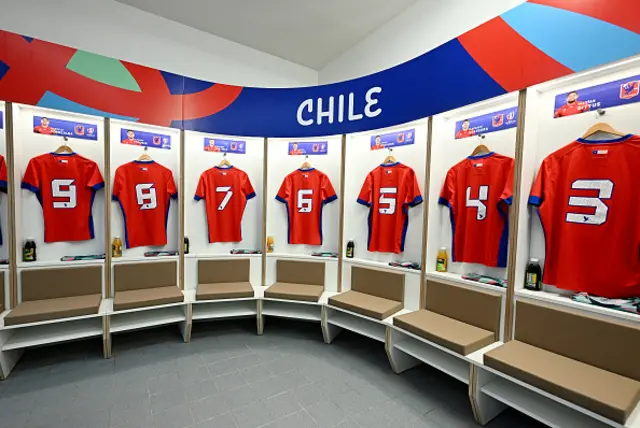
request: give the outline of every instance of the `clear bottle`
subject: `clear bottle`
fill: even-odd
[[[448,261],[447,248],[445,247],[441,247],[438,252],[437,256],[436,265],[436,271],[439,272],[447,272],[448,266]]]
[[[533,258],[530,260],[526,270],[525,283],[525,288],[534,291],[542,291],[542,271],[541,267],[539,263],[539,259]]]

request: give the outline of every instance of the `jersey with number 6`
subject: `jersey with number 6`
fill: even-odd
[[[44,225],[44,241],[48,243],[53,242],[80,241],[94,239],[94,228],[92,216],[92,206],[96,191],[104,187],[104,182],[98,166],[95,162],[75,153],[60,154],[46,153],[33,158],[29,162],[20,186],[35,193],[43,209]]]
[[[608,298],[622,298],[640,295],[640,136],[629,135],[618,139],[594,142],[580,139],[551,154],[543,161],[529,199],[529,203],[538,207],[546,242],[545,266],[543,282],[564,289],[589,293]]]
[[[119,202],[123,213],[125,228],[125,244],[128,249],[141,246],[163,246],[167,244],[167,224],[170,200],[177,197],[177,190],[171,170],[153,161],[133,161],[120,166],[116,170],[112,194],[112,200]]]
[[[457,262],[477,263],[495,267],[507,267],[508,235],[508,207],[512,200],[513,172],[514,162],[512,158],[492,152],[484,155],[470,156],[449,169],[438,203],[449,207],[452,232],[452,261]]]
[[[245,172],[235,167],[222,168],[217,166],[203,172],[199,181],[194,199],[198,201],[204,199],[206,203],[206,210],[208,223],[209,243],[224,242],[242,242],[241,224],[245,208],[248,200],[254,198],[256,195],[249,178]]]
[[[369,219],[368,250],[372,252],[400,253],[404,251],[404,246],[408,225],[408,208],[419,205],[423,200],[415,173],[413,169],[401,163],[380,165],[368,174],[358,197],[357,202],[370,208]]]
[[[275,199],[286,204],[289,225],[288,244],[303,244],[319,246],[323,243],[322,224],[322,212],[324,205],[337,199],[337,196],[328,176],[316,169],[299,169],[286,176]]]

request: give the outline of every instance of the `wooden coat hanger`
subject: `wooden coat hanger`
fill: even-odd
[[[147,153],[148,149],[147,147],[144,147],[144,151],[142,155],[137,159],[137,161],[144,162],[152,161],[153,160],[149,154]]]
[[[604,122],[599,122],[590,127],[581,138],[583,139],[587,139],[595,134],[599,132],[614,135],[620,137],[627,135],[627,134],[621,132],[616,130],[610,125]]]
[[[307,155],[305,156],[305,160],[303,163],[300,167],[301,170],[305,170],[312,169],[313,167],[309,161],[309,156]]]
[[[223,154],[223,158],[221,161],[217,166],[220,167],[228,168],[232,167],[232,164],[228,161],[227,157],[227,153],[226,152]]]
[[[67,137],[63,137],[65,143],[58,147],[54,152],[56,154],[73,153],[73,149],[66,143],[68,141]]]
[[[471,155],[472,157],[475,156],[487,154],[491,153],[491,151],[486,145],[482,144],[480,144],[474,149]]]
[[[397,162],[396,158],[392,155],[392,150],[390,147],[389,151],[389,155],[384,159],[383,164],[384,165],[397,163]]]

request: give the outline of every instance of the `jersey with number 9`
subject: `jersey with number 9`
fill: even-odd
[[[35,193],[43,209],[44,225],[44,241],[48,243],[53,242],[83,241],[94,238],[94,228],[92,216],[92,206],[96,191],[104,187],[104,182],[98,166],[95,162],[75,153],[60,154],[48,153],[32,158],[29,162],[20,186]]]
[[[224,242],[242,242],[241,224],[247,201],[255,197],[256,195],[249,178],[245,172],[233,166],[225,168],[216,166],[201,174],[194,199],[198,201],[204,199],[206,204],[209,238],[209,243]]]
[[[416,175],[413,169],[401,163],[380,165],[368,174],[358,197],[357,202],[370,208],[369,221],[368,250],[372,252],[403,253],[404,246],[408,225],[408,208],[417,206],[423,201]]]
[[[548,156],[542,163],[530,195],[529,203],[539,207],[539,213],[545,236],[545,266],[543,282],[560,288],[588,293],[609,298],[640,296],[640,136],[628,135],[618,139],[602,141],[577,140]]]
[[[177,190],[171,170],[153,161],[132,161],[117,168],[115,175],[112,193],[112,200],[119,202],[123,213],[125,228],[125,244],[127,248],[133,248],[141,246],[163,246],[167,244],[167,225],[170,202],[170,198],[177,198]]]
[[[327,175],[316,169],[299,169],[286,176],[282,183],[275,200],[286,204],[289,224],[288,244],[304,244],[317,246],[322,245],[323,240],[322,227],[322,211],[324,205],[337,199],[336,193]]]

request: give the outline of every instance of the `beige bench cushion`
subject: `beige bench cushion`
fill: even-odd
[[[21,303],[5,317],[5,325],[13,325],[29,323],[72,317],[96,314],[98,313],[102,298],[101,294],[79,296],[27,301]]]
[[[239,283],[226,283],[204,284],[199,284],[197,290],[196,299],[200,301],[207,300],[235,299],[240,298],[250,298],[254,297],[254,291],[250,283],[246,282],[241,282]]]
[[[270,298],[289,300],[296,300],[317,302],[320,298],[324,290],[322,286],[301,284],[285,283],[281,283],[277,282],[266,290],[265,291],[265,297]]]
[[[425,310],[420,310],[415,312],[396,317],[393,321],[396,326],[421,337],[452,350],[462,355],[467,355],[484,347],[496,341],[494,333],[437,313]]]
[[[351,290],[344,293],[329,298],[329,304],[334,306],[354,312],[377,319],[382,320],[399,311],[403,308],[403,303],[396,301],[382,298],[359,292]]]
[[[640,382],[598,368],[515,340],[485,354],[484,361],[486,365],[546,391],[552,394],[583,407],[623,425],[640,400]]]
[[[164,286],[166,287],[151,288],[123,291],[117,291],[114,300],[114,311],[123,310],[182,302],[184,299],[183,294],[177,286]]]

